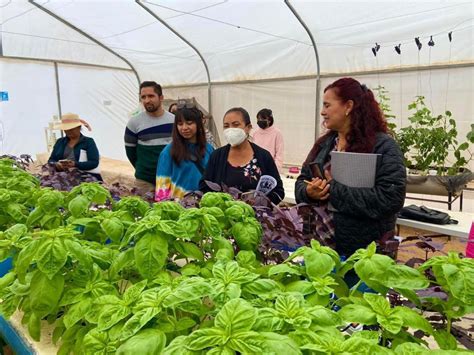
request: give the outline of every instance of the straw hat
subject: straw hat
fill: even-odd
[[[61,120],[58,124],[57,122],[54,126],[54,129],[67,130],[69,130],[83,125],[84,126],[91,132],[91,128],[89,124],[84,120],[79,117],[79,115],[72,113],[67,113],[61,116]]]

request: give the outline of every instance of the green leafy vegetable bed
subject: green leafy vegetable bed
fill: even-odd
[[[423,336],[434,336],[443,354],[458,352],[456,320],[474,309],[474,262],[454,254],[430,259],[417,269],[397,264],[387,256],[376,254],[375,244],[360,250],[343,263],[334,250],[315,241],[298,249],[280,264],[271,264],[260,249],[263,230],[252,207],[241,201],[234,201],[230,195],[218,192],[205,194],[197,207],[185,208],[174,202],[164,202],[151,205],[137,197],[126,197],[117,202],[112,199],[109,191],[97,183],[83,183],[66,193],[39,187],[37,180],[8,160],[0,160],[0,260],[13,257],[14,268],[0,279],[0,313],[7,318],[20,309],[23,313],[23,321],[33,339],[40,340],[41,321],[47,321],[55,326],[53,340],[59,345],[59,354],[237,354],[376,354],[380,353],[413,354],[431,353]],[[349,335],[342,331],[351,322],[366,325],[366,329]],[[350,290],[343,278],[354,271],[361,281]],[[364,282],[374,293],[361,293],[357,288]]]

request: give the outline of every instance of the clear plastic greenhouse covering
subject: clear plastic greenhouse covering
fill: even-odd
[[[59,101],[63,112],[76,112],[90,121],[95,139],[103,156],[125,158],[122,140],[123,132],[129,113],[137,108],[138,80],[155,80],[165,87],[165,97],[175,98],[193,96],[206,108],[211,100],[211,111],[219,127],[224,111],[233,106],[244,106],[254,119],[259,108],[268,107],[274,111],[275,124],[282,130],[286,141],[285,163],[301,164],[314,141],[317,66],[320,70],[322,88],[338,77],[350,75],[372,87],[382,85],[389,90],[390,103],[398,125],[406,124],[408,115],[407,106],[418,95],[426,95],[429,106],[437,113],[450,109],[458,123],[459,131],[465,131],[474,120],[473,98],[474,58],[474,6],[472,1],[357,2],[353,1],[213,1],[103,0],[99,1],[45,0],[30,1],[16,0],[0,0],[0,91],[9,93],[9,101],[0,102],[1,151],[11,153],[37,153],[46,150],[43,128],[53,115],[57,115]],[[308,33],[289,7],[294,8],[314,38],[319,61]]]

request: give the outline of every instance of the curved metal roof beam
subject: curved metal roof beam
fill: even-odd
[[[38,4],[33,0],[27,0],[32,4],[49,15],[79,33],[95,43],[101,47],[119,58],[127,64],[131,69],[135,75],[139,86],[140,86],[141,81],[138,73],[132,64],[125,58],[95,38],[74,25],[53,12],[39,4]]]
[[[320,79],[320,62],[316,44],[313,36],[310,30],[298,13],[294,7],[290,4],[289,0],[284,0],[285,3],[292,12],[297,19],[304,28],[310,38],[314,50],[315,56],[317,69],[316,76],[316,81],[315,114],[315,139],[316,141],[320,134],[320,122],[319,118],[320,114],[320,88],[321,84]]]
[[[80,62],[63,60],[58,60],[45,58],[33,57],[23,57],[19,56],[1,55],[0,53],[0,59],[5,58],[3,59],[20,60],[38,62],[51,63],[55,63],[67,65],[71,65],[89,67],[93,68],[106,69],[118,70],[119,71],[133,72],[133,70],[129,68],[120,67],[104,65]]]
[[[208,112],[212,115],[212,109],[211,102],[212,104],[211,89],[211,81],[209,69],[207,63],[202,55],[198,49],[183,36],[172,27],[166,22],[157,15],[139,0],[135,0],[136,3],[144,9],[157,20],[161,23],[178,37],[195,51],[200,58],[204,65],[208,81]]]

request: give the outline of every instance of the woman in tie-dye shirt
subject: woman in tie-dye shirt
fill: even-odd
[[[188,192],[198,190],[200,180],[207,165],[210,156],[213,150],[212,146],[206,142],[205,132],[200,111],[196,108],[180,107],[175,114],[172,136],[172,143],[168,144],[163,150],[160,155],[157,168],[155,200],[158,201],[175,198],[180,199]]]

